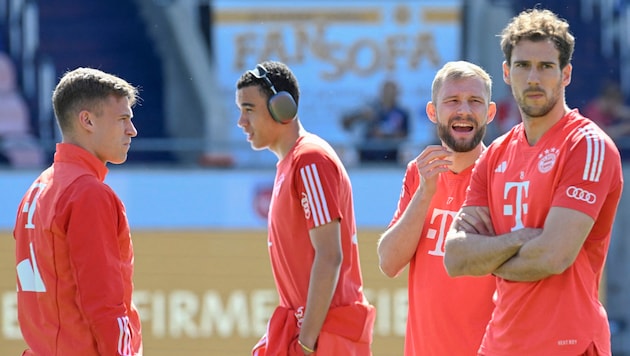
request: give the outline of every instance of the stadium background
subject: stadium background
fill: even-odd
[[[29,105],[34,132],[50,158],[59,137],[50,108],[50,94],[59,75],[76,66],[90,66],[113,72],[141,87],[142,104],[133,110],[139,135],[134,141],[127,164],[111,167],[107,182],[120,194],[128,210],[136,252],[136,295],[143,319],[146,355],[244,355],[258,338],[276,301],[266,252],[264,216],[276,158],[268,152],[253,152],[236,126],[233,85],[240,74],[266,58],[281,59],[294,68],[303,90],[299,116],[307,128],[329,140],[345,159],[353,182],[365,289],[378,310],[374,347],[375,355],[401,355],[406,313],[406,274],[390,281],[378,271],[375,244],[393,213],[406,161],[434,138],[423,112],[434,72],[447,60],[467,59],[485,67],[495,79],[494,100],[510,94],[500,78],[501,55],[496,35],[513,14],[538,2],[567,18],[577,39],[573,80],[567,91],[568,105],[582,108],[596,93],[605,79],[618,80],[627,94],[630,83],[627,43],[630,13],[628,1],[536,1],[518,0],[313,1],[169,0],[70,1],[0,0],[1,46],[16,62],[21,89]],[[412,111],[412,134],[399,164],[364,166],[352,158],[352,138],[340,129],[339,115],[371,98],[384,77],[394,77],[403,88],[403,101]],[[15,287],[12,228],[17,202],[39,170],[0,168],[0,354],[17,355],[23,347],[15,317]],[[625,216],[629,204],[623,196],[607,266],[607,282],[604,294],[613,330],[614,355],[630,354],[630,332],[626,325],[630,318],[630,267]],[[619,142],[624,156],[629,144]],[[492,126],[488,138],[499,133]]]

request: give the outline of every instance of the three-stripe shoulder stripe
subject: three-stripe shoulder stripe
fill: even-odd
[[[595,129],[593,125],[588,125],[579,129],[579,131],[583,136],[586,141],[587,147],[587,155],[585,159],[585,164],[583,174],[583,180],[598,182],[600,178],[605,157],[605,143],[604,139]]]
[[[314,164],[309,164],[299,170],[305,187],[309,206],[312,214],[315,227],[329,223],[331,219],[324,192],[316,165]]]

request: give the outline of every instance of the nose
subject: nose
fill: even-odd
[[[472,112],[471,108],[469,104],[466,100],[462,100],[457,110],[457,113],[461,115],[462,114],[468,114]]]
[[[528,78],[528,84],[530,84],[530,85],[539,83],[539,74],[537,68],[534,68],[534,67],[529,71],[528,75],[527,80]]]
[[[127,134],[131,137],[136,137],[138,132],[133,123],[130,119],[129,122],[128,120],[129,124],[127,128]]]
[[[247,125],[247,119],[243,113],[242,113],[238,115],[240,116],[239,117],[237,121],[237,127],[242,128]]]

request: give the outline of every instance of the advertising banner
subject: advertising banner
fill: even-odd
[[[412,126],[412,141],[423,142],[430,141],[434,128],[425,118],[425,106],[430,97],[431,82],[436,71],[447,61],[460,59],[461,47],[461,0],[379,1],[330,1],[312,0],[288,1],[218,0],[213,3],[212,45],[216,72],[216,83],[225,104],[223,110],[236,120],[238,112],[234,102],[235,84],[241,74],[265,60],[279,60],[290,66],[297,76],[301,90],[298,115],[307,128],[337,145],[351,144],[352,135],[341,128],[340,121],[342,115],[375,98],[383,81],[390,78],[399,84],[401,103],[411,112]],[[243,141],[242,132],[233,124],[230,139]]]

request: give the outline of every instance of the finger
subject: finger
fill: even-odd
[[[441,160],[443,161],[435,161],[427,164],[421,167],[418,167],[418,171],[420,176],[426,178],[430,178],[438,175],[449,170],[448,166],[453,163],[449,162],[451,161],[447,161]]]
[[[488,208],[480,207],[478,207],[475,209],[482,223],[484,224],[485,228],[489,234],[494,235],[495,235],[491,218]]]
[[[463,231],[469,233],[479,233],[473,224],[472,225],[469,221],[465,220],[465,214],[461,214],[456,220],[455,222],[455,226],[458,231]]]
[[[429,145],[417,156],[416,161],[424,160],[429,161],[435,160],[435,159],[449,156],[453,153],[448,150],[442,146],[438,145]]]
[[[490,236],[494,234],[492,226],[490,221],[486,222],[476,216],[468,214],[462,214],[462,218],[468,223],[474,227],[479,234],[486,235]]]

